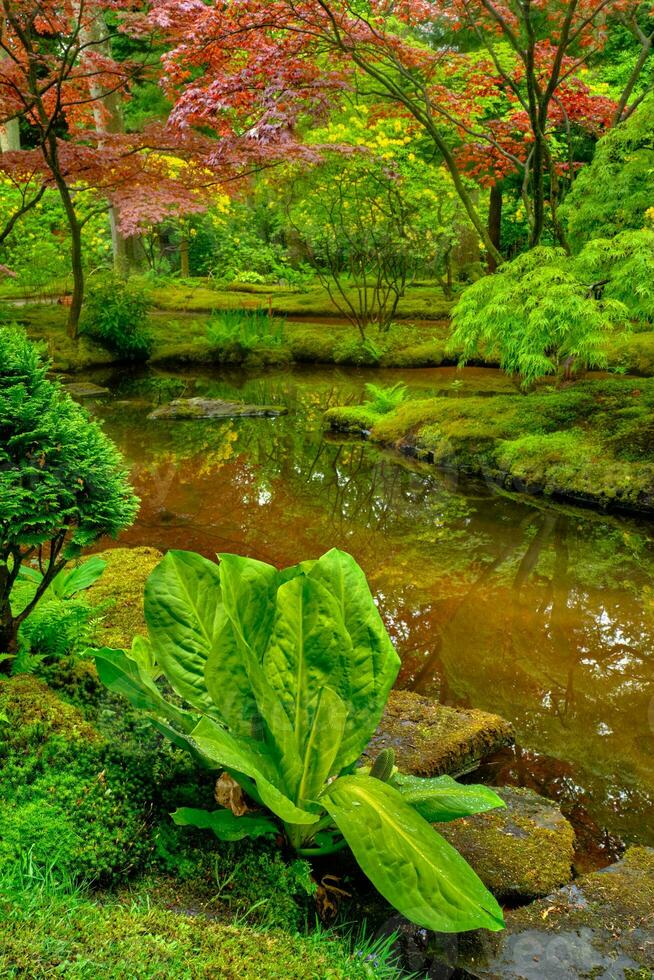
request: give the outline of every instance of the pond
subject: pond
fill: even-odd
[[[335,441],[322,435],[322,414],[328,407],[362,399],[365,381],[387,384],[409,377],[409,388],[456,398],[472,393],[516,392],[509,381],[491,370],[356,371],[312,368],[249,374],[161,372],[91,377],[110,386],[111,396],[93,405],[129,462],[142,507],[137,523],[121,537],[121,544],[193,549],[209,556],[222,551],[242,553],[283,567],[337,546],[352,553],[363,567],[403,663],[398,684],[453,705],[473,706],[500,714],[514,722],[519,746],[490,759],[482,775],[492,782],[529,786],[558,801],[575,826],[580,841],[579,868],[608,864],[626,841],[654,844],[654,643],[654,553],[651,525],[514,495],[453,472],[444,473],[357,441]],[[153,406],[183,394],[288,405],[288,417],[195,422],[145,421]]]

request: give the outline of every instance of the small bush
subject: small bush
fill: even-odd
[[[89,289],[85,303],[83,326],[85,332],[123,360],[138,362],[146,361],[152,353],[153,341],[151,335],[145,328],[150,302],[146,293],[118,277],[112,277],[95,282]]]
[[[405,400],[407,392],[407,385],[401,382],[399,382],[394,385],[386,387],[377,385],[373,383],[367,383],[365,386],[367,397],[364,404],[369,407],[373,411],[379,414],[387,414],[393,411]]]
[[[241,918],[271,927],[280,927],[292,932],[302,928],[304,921],[312,910],[312,899],[317,887],[312,877],[310,865],[302,859],[286,861],[275,846],[258,842],[247,845],[222,844],[214,862],[216,880],[220,900]]]
[[[350,364],[358,366],[374,366],[378,365],[384,352],[382,349],[371,340],[362,341],[359,339],[349,338],[343,341],[334,348],[334,362],[339,363]]]
[[[137,504],[119,453],[97,423],[56,384],[47,378],[48,366],[22,331],[8,326],[0,329],[0,574],[0,672],[8,672],[11,659],[3,656],[17,652],[19,627],[31,615],[69,559],[104,535],[115,535],[134,520]],[[29,603],[18,610],[12,591],[26,565],[38,558],[42,573]]]
[[[284,320],[270,316],[267,311],[259,310],[227,310],[214,315],[207,325],[207,335],[212,351],[218,359],[224,362],[239,363],[255,350],[265,348],[282,348],[285,340]]]

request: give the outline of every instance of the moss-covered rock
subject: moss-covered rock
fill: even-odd
[[[148,417],[149,420],[205,420],[230,418],[255,417],[274,418],[288,414],[288,409],[282,405],[256,405],[216,399],[194,397],[177,399],[152,411]]]
[[[504,787],[495,790],[507,804],[506,809],[498,809],[437,826],[437,830],[466,858],[489,889],[497,896],[503,898],[534,898],[544,896],[569,882],[572,874],[575,840],[573,828],[556,805],[530,790]]]
[[[102,739],[94,727],[88,723],[77,709],[61,699],[41,680],[31,675],[21,675],[5,680],[0,680],[0,746],[10,741],[15,750],[21,749],[34,751],[36,745],[56,737],[68,743],[98,744]]]
[[[632,848],[618,864],[604,870],[590,874],[530,905],[507,914],[507,932],[495,937],[477,932],[460,937],[454,963],[462,976],[491,980],[629,980],[649,980],[654,974],[654,930],[652,924],[654,905],[654,848]]]
[[[143,595],[146,582],[151,572],[163,557],[157,549],[146,547],[132,548],[117,548],[106,551],[100,556],[108,563],[102,576],[88,591],[87,595],[92,604],[103,608],[102,619],[96,630],[95,643],[99,646],[105,646],[118,649],[130,647],[133,636],[146,634],[143,606]]]
[[[427,777],[445,774],[459,774],[472,770],[486,757],[501,748],[513,744],[513,732],[510,724],[498,716],[474,709],[454,709],[408,691],[393,691],[390,695],[382,720],[366,751],[365,757],[371,762],[382,749],[394,749],[397,767],[404,772]]]

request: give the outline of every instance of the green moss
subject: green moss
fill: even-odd
[[[513,744],[513,732],[510,724],[498,716],[474,709],[454,709],[408,691],[393,691],[390,695],[382,720],[366,751],[366,757],[372,761],[384,749],[391,748],[395,753],[397,765],[401,771],[422,776],[434,776],[446,773],[462,773],[474,768],[484,758],[501,748]]]
[[[21,675],[0,682],[0,715],[6,716],[6,721],[0,721],[0,746],[6,745],[10,739],[13,752],[34,751],[37,746],[54,737],[60,738],[67,743],[95,744],[102,741],[101,737],[93,726],[88,723],[76,708],[64,702],[42,681],[32,675]]]
[[[553,933],[564,929],[589,927],[597,931],[598,935],[605,932],[611,948],[615,948],[615,941],[620,935],[623,940],[632,935],[635,948],[640,944],[639,936],[651,934],[651,914],[654,907],[654,848],[631,847],[622,861],[608,869],[585,876],[551,899],[560,898],[558,902],[546,898],[512,914],[510,922],[511,930],[542,926],[544,910],[549,907],[551,912],[547,917],[547,929]],[[654,967],[654,949],[646,949],[647,958]]]
[[[29,976],[38,979],[62,974],[74,980],[141,978],[167,977],[183,980],[217,977],[227,980],[328,980],[357,980],[372,976],[368,965],[351,955],[344,943],[325,937],[303,937],[277,931],[258,931],[213,920],[201,915],[188,915],[151,905],[146,895],[126,896],[124,903],[116,900],[97,903],[76,896],[34,897],[6,894],[0,897],[0,917],[4,923],[0,950],[0,973],[5,977]]]
[[[491,891],[498,896],[528,898],[543,896],[566,884],[570,880],[575,846],[574,830],[556,806],[529,790],[508,788],[496,790],[507,804],[507,809],[498,809],[437,826],[438,831],[463,855]]]
[[[54,864],[72,878],[108,882],[119,880],[156,860],[157,827],[164,821],[168,825],[170,811],[176,804],[207,805],[211,799],[211,780],[206,774],[199,775],[186,755],[164,746],[161,751],[157,739],[140,739],[137,745],[106,738],[74,708],[34,677],[19,676],[0,683],[0,711],[7,720],[0,722],[0,866],[28,851],[38,863]]]
[[[143,596],[145,584],[152,570],[162,558],[161,552],[149,547],[109,549],[100,556],[108,563],[101,578],[88,590],[87,595],[92,604],[103,608],[102,618],[95,631],[95,645],[120,649],[130,647],[133,637],[138,634],[144,635],[146,631],[143,607]]]
[[[332,430],[368,434],[373,441],[399,449],[438,465],[488,477],[516,490],[538,491],[593,503],[647,511],[654,509],[654,468],[651,451],[654,428],[654,381],[613,380],[585,381],[557,390],[543,385],[528,395],[467,396],[451,398],[437,397],[407,400],[391,413],[371,417],[369,408],[351,407],[329,410],[325,422]]]
[[[315,316],[332,317],[338,314],[338,309],[332,301],[326,289],[318,284],[301,291],[294,289],[266,285],[217,289],[211,288],[202,279],[192,284],[169,284],[152,289],[153,302],[161,309],[171,311],[206,312],[229,309],[272,309],[273,315]],[[453,304],[445,298],[440,287],[432,283],[411,285],[400,302],[397,318],[443,319],[448,316]]]

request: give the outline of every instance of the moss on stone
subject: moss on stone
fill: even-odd
[[[571,877],[575,843],[574,830],[555,804],[527,789],[501,788],[495,790],[507,804],[507,809],[497,809],[437,826],[437,830],[464,856],[487,886],[497,896],[503,898],[533,898],[543,896],[568,883]]]
[[[527,906],[509,912],[506,916],[507,932],[492,937],[480,932],[460,936],[456,966],[464,975],[495,980],[552,980],[564,977],[574,980],[615,977],[629,979],[652,976],[654,969],[654,943],[652,939],[652,911],[654,907],[654,849],[637,847],[629,850],[622,861],[604,870],[587,875]]]
[[[434,776],[447,773],[457,774],[473,770],[482,759],[501,748],[513,743],[513,733],[511,725],[500,717],[475,709],[453,709],[408,691],[392,691],[381,722],[366,751],[365,757],[372,761],[383,749],[392,748],[395,753],[397,766],[401,771],[422,776]]]
[[[147,547],[110,549],[100,556],[108,563],[102,576],[88,591],[89,602],[103,609],[102,619],[96,630],[95,641],[97,645],[119,649],[130,647],[133,637],[138,634],[145,635],[146,631],[143,607],[143,596],[146,580],[163,556],[157,549]]]
[[[99,743],[102,739],[94,727],[86,721],[78,709],[63,701],[41,680],[31,675],[20,675],[0,682],[0,713],[6,715],[7,721],[0,721],[0,745],[10,739],[15,750],[19,745],[34,751],[35,744],[44,742],[53,737],[57,737],[69,743]]]

